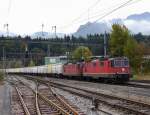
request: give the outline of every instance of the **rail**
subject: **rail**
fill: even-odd
[[[70,114],[71,113],[74,115],[78,115],[78,112],[74,109],[62,99],[55,93],[54,92],[50,86],[48,85],[49,88],[53,94],[53,96],[54,94],[57,99],[58,100],[66,107],[70,110]]]
[[[35,93],[35,97],[36,107],[37,115],[41,115],[41,114],[38,103],[38,99],[37,88],[36,89]]]
[[[105,93],[96,92],[85,89],[79,88],[80,87],[75,87],[64,84],[54,82],[50,81],[46,81],[40,78],[34,78],[30,76],[29,80],[30,79],[35,80],[41,83],[48,84],[48,83],[53,87],[59,88],[72,93],[78,95],[85,97],[90,98],[92,99],[93,95],[96,96],[98,101],[106,104],[115,107],[122,109],[127,110],[134,113],[142,115],[149,115],[150,106],[149,104],[143,102],[139,102],[134,100],[124,98],[112,95],[104,94]],[[115,103],[107,101],[107,99],[118,100],[119,102],[120,103]],[[99,97],[102,97],[106,99],[102,99]],[[137,108],[140,107],[140,109],[138,110]],[[141,109],[143,108],[143,110],[140,110]],[[85,94],[86,92],[86,96]],[[146,107],[146,111],[145,109]]]
[[[30,115],[30,113],[22,97],[22,95],[18,88],[15,86],[16,91],[19,97],[21,104],[23,107],[25,114],[26,115]]]
[[[41,94],[37,91],[36,91],[23,82],[19,79],[18,78],[19,82],[20,82],[27,87],[32,90],[32,91],[36,96],[37,94],[37,97],[41,98],[43,100],[53,108],[55,108],[59,113],[67,115],[73,114],[74,115],[78,115],[78,112],[77,112],[70,106],[66,103],[64,102],[66,101],[64,101],[57,96],[56,96],[58,100],[59,98],[59,101],[65,105],[66,108],[67,106],[68,110],[67,111],[62,108],[47,98]],[[37,108],[38,110],[38,107]]]

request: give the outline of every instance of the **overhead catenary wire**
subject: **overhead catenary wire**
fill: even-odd
[[[111,11],[107,13],[103,16],[99,18],[95,21],[93,22],[96,22],[111,14],[116,11],[128,5],[128,3],[132,2],[134,0],[128,0],[128,1],[119,6],[120,7],[115,8]]]
[[[142,0],[135,0],[137,1],[131,0],[129,0],[120,4],[118,4],[114,6],[113,5],[113,9],[111,8],[106,9],[101,11],[100,14],[99,14],[92,16],[88,17],[91,19],[95,19],[93,18],[99,17],[92,23],[97,22],[102,19],[116,11],[122,8],[136,3]],[[71,27],[71,26],[76,24],[79,23],[80,24],[88,20],[87,19],[87,18],[83,20],[80,20],[80,22],[74,23],[71,24],[60,28],[58,29],[63,29]],[[110,10],[108,12],[105,10]],[[84,28],[85,27],[81,28],[84,29]]]
[[[104,12],[98,13],[96,13],[96,15],[90,17],[90,19],[94,19],[94,18],[106,15],[107,12],[105,10]],[[140,0],[136,1],[135,1],[129,4],[129,3],[124,6],[124,7],[127,6],[134,4],[140,1]],[[114,8],[118,7],[118,6],[119,5],[120,6],[121,5],[123,4],[118,4],[117,6],[116,4],[116,6],[112,6],[113,8],[116,7]],[[87,20],[83,20],[79,23],[85,22]],[[113,10],[112,8],[111,11]]]
[[[69,24],[59,27],[59,28],[63,28],[67,27],[71,25],[75,22],[77,22],[80,18],[81,20],[81,18],[84,14],[88,12],[89,14],[89,9],[91,9],[100,3],[101,0],[97,0],[96,2],[89,7],[76,18],[72,20]]]
[[[8,18],[11,11],[11,8],[12,0],[9,0],[8,6],[8,10],[7,14]]]
[[[83,15],[84,14],[87,12],[89,12],[89,9],[91,9],[95,6],[99,4],[98,3],[102,0],[97,0],[93,5],[88,8],[87,9],[86,11],[82,13],[76,18],[71,22],[74,22],[80,19]]]
[[[94,18],[99,17],[101,18],[102,17],[103,18],[103,15],[105,17],[105,14],[107,16],[107,12],[105,10],[104,13],[101,13],[93,16],[93,14],[92,13],[90,14],[89,19],[94,19]],[[82,14],[73,21],[73,23],[71,25],[77,24],[75,22],[81,23],[81,22],[85,22],[85,20],[87,21],[87,16],[86,19],[85,19],[81,21],[79,19],[81,19],[82,16]],[[10,15],[10,12],[11,12],[12,0],[9,0],[9,4],[8,4],[8,15]],[[87,8],[87,10],[91,9],[101,2],[100,1],[102,1],[102,0],[98,0],[91,7]],[[130,5],[130,4],[127,3],[125,6]],[[60,29],[60,27],[57,27],[58,29]],[[136,2],[137,2],[141,0],[138,0]],[[70,25],[66,26],[69,27]],[[80,22],[78,22],[79,20]],[[63,28],[61,28],[62,30]],[[130,0],[133,1],[133,0]],[[5,23],[8,24],[8,23]],[[87,11],[86,11],[87,12]],[[102,12],[103,12],[103,11]],[[9,16],[8,17],[9,17]],[[74,21],[75,21],[75,22]],[[65,28],[65,27],[64,27]],[[9,33],[9,32],[8,33]]]
[[[120,9],[129,5],[131,4],[128,4],[134,0],[128,0],[128,1],[115,8],[109,12],[108,12],[94,21],[93,23],[95,23],[99,21],[107,16]],[[82,30],[86,28],[85,26],[81,28]],[[90,26],[89,24],[88,26]]]
[[[92,23],[95,23],[109,15],[118,10],[126,6],[128,6],[126,5],[134,0],[128,0],[128,1],[119,6],[120,7],[115,8],[111,11],[100,17],[96,20]],[[84,29],[86,27],[81,28]],[[90,26],[90,25],[89,24],[89,26]]]

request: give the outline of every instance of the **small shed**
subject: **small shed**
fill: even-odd
[[[67,62],[67,56],[55,56],[51,57],[45,57],[45,65],[51,64],[62,63],[63,64]]]

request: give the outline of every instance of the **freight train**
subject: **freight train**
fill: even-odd
[[[102,81],[121,82],[126,82],[130,80],[131,74],[130,69],[129,62],[128,58],[124,57],[118,57],[114,58],[101,58],[103,59],[96,58],[98,59],[93,59],[90,61],[86,62],[84,61],[72,63],[67,63],[63,64],[63,63],[50,64],[41,66],[37,66],[20,68],[14,68],[6,69],[6,72],[9,74],[22,74],[46,76],[52,76],[60,78],[67,78],[78,79],[89,80],[96,79]]]

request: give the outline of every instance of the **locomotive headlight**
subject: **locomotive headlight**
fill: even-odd
[[[122,72],[125,72],[125,68],[122,68]]]

